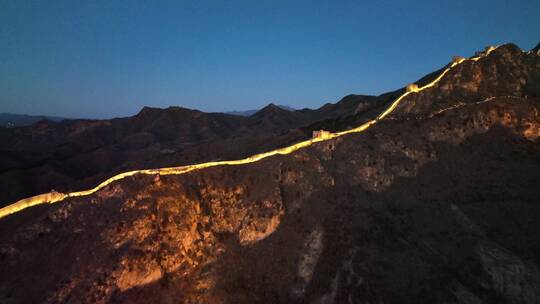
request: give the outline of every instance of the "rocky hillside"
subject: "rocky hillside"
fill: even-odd
[[[502,88],[476,96],[444,79],[429,91],[432,96],[447,95],[442,104],[421,102],[429,99],[420,92],[416,99],[411,95],[390,119],[382,120],[363,133],[352,134],[316,144],[291,154],[272,157],[247,165],[215,167],[172,176],[133,176],[112,184],[93,195],[28,209],[0,220],[0,303],[536,303],[540,302],[540,189],[540,100],[533,89],[538,70],[531,69],[522,90],[512,93],[506,80]],[[448,79],[469,79],[467,73],[498,59],[497,70],[517,59],[503,60],[502,52],[529,59],[516,65],[537,64],[540,59],[530,54],[512,53],[513,46],[505,46],[499,51],[448,74]],[[489,82],[480,81],[479,87],[490,86]],[[511,77],[502,73],[496,77]]]
[[[401,103],[395,115],[427,116],[450,107],[479,101],[498,96],[535,97],[540,97],[540,61],[537,54],[533,50],[529,52],[524,52],[513,44],[506,44],[495,49],[486,57],[478,61],[465,61],[447,74],[436,87],[430,88],[416,94],[411,94]],[[484,52],[490,51],[488,47]]]
[[[72,191],[92,187],[108,177],[127,170],[181,165],[224,158],[239,158],[280,147],[310,136],[312,131],[297,129],[323,119],[333,119],[348,112],[354,107],[360,107],[371,102],[367,97],[327,105],[317,110],[288,111],[271,104],[250,117],[215,113],[208,113],[176,107],[161,109],[144,107],[136,116],[109,120],[66,120],[61,122],[43,121],[32,126],[21,128],[0,128],[0,181],[6,188],[0,195],[0,206],[22,198],[56,189],[60,191]]]

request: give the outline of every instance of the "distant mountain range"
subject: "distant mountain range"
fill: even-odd
[[[45,116],[41,115],[37,116],[20,114],[0,113],[0,127],[15,127],[28,126],[40,121],[44,120],[48,120],[58,122],[66,119],[67,118],[52,116]]]
[[[208,113],[180,107],[159,108],[145,107],[135,116],[102,120],[88,119],[64,119],[56,117],[5,114],[8,118],[0,128],[0,183],[9,190],[0,193],[0,204],[55,189],[61,191],[86,188],[113,174],[127,170],[187,164],[224,158],[234,159],[265,151],[310,137],[313,130],[321,128],[335,129],[350,128],[366,117],[374,116],[369,111],[378,109],[389,100],[386,96],[380,97],[357,95],[348,95],[335,104],[326,104],[319,109],[290,110],[293,108],[269,104],[250,116],[221,113]],[[21,118],[34,118],[25,121]]]
[[[43,120],[47,120],[57,122],[68,119],[67,118],[55,116],[35,115],[18,114],[8,113],[0,113],[0,127],[18,127],[29,126]],[[256,110],[236,111],[227,112],[223,112],[224,114],[228,114],[247,117],[253,115],[261,109]],[[277,107],[289,111],[297,111],[293,108],[285,105],[277,105]]]
[[[260,110],[261,109],[257,109],[258,110],[235,111],[227,112],[224,113],[227,114],[243,116],[250,116],[254,114]],[[289,106],[283,105],[278,105],[276,106],[280,108],[289,111],[295,111],[297,110]]]

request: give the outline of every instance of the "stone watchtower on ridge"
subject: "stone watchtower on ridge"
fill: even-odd
[[[418,85],[414,83],[413,83],[411,84],[410,84],[406,86],[406,90],[407,92],[416,91],[418,89]]]
[[[330,138],[330,133],[329,131],[321,130],[314,130],[312,134],[312,138],[315,139],[319,138],[321,139]]]
[[[458,63],[464,60],[465,60],[465,58],[461,56],[456,56],[458,55],[452,57],[452,62],[454,63]]]

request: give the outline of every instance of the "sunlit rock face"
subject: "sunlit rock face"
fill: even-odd
[[[270,157],[250,164],[213,167],[178,175],[135,175],[114,183],[86,197],[71,198],[55,204],[30,208],[0,220],[0,303],[538,303],[540,248],[540,210],[538,185],[540,181],[540,99],[529,97],[495,97],[486,102],[470,102],[422,116],[398,116],[379,122],[364,132],[321,142],[287,155]]]

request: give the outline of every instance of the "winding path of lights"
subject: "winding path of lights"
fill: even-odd
[[[0,218],[10,215],[30,207],[43,204],[52,204],[73,197],[87,196],[92,194],[114,182],[137,174],[144,174],[151,175],[158,174],[162,175],[183,174],[192,171],[210,167],[226,165],[238,165],[252,163],[274,155],[282,155],[289,154],[298,150],[312,145],[313,143],[326,141],[335,138],[352,133],[359,133],[364,131],[384,118],[394,111],[400,102],[409,94],[416,93],[428,88],[433,87],[454,67],[467,60],[476,61],[490,54],[497,47],[489,47],[483,53],[478,56],[467,59],[463,58],[457,59],[436,78],[431,82],[423,86],[410,89],[400,96],[382,113],[374,119],[367,122],[355,128],[341,132],[331,133],[294,144],[290,146],[254,155],[243,159],[235,160],[210,162],[174,167],[169,167],[153,169],[135,170],[118,174],[104,181],[94,188],[77,192],[63,193],[53,191],[23,199],[9,205],[0,209]]]

